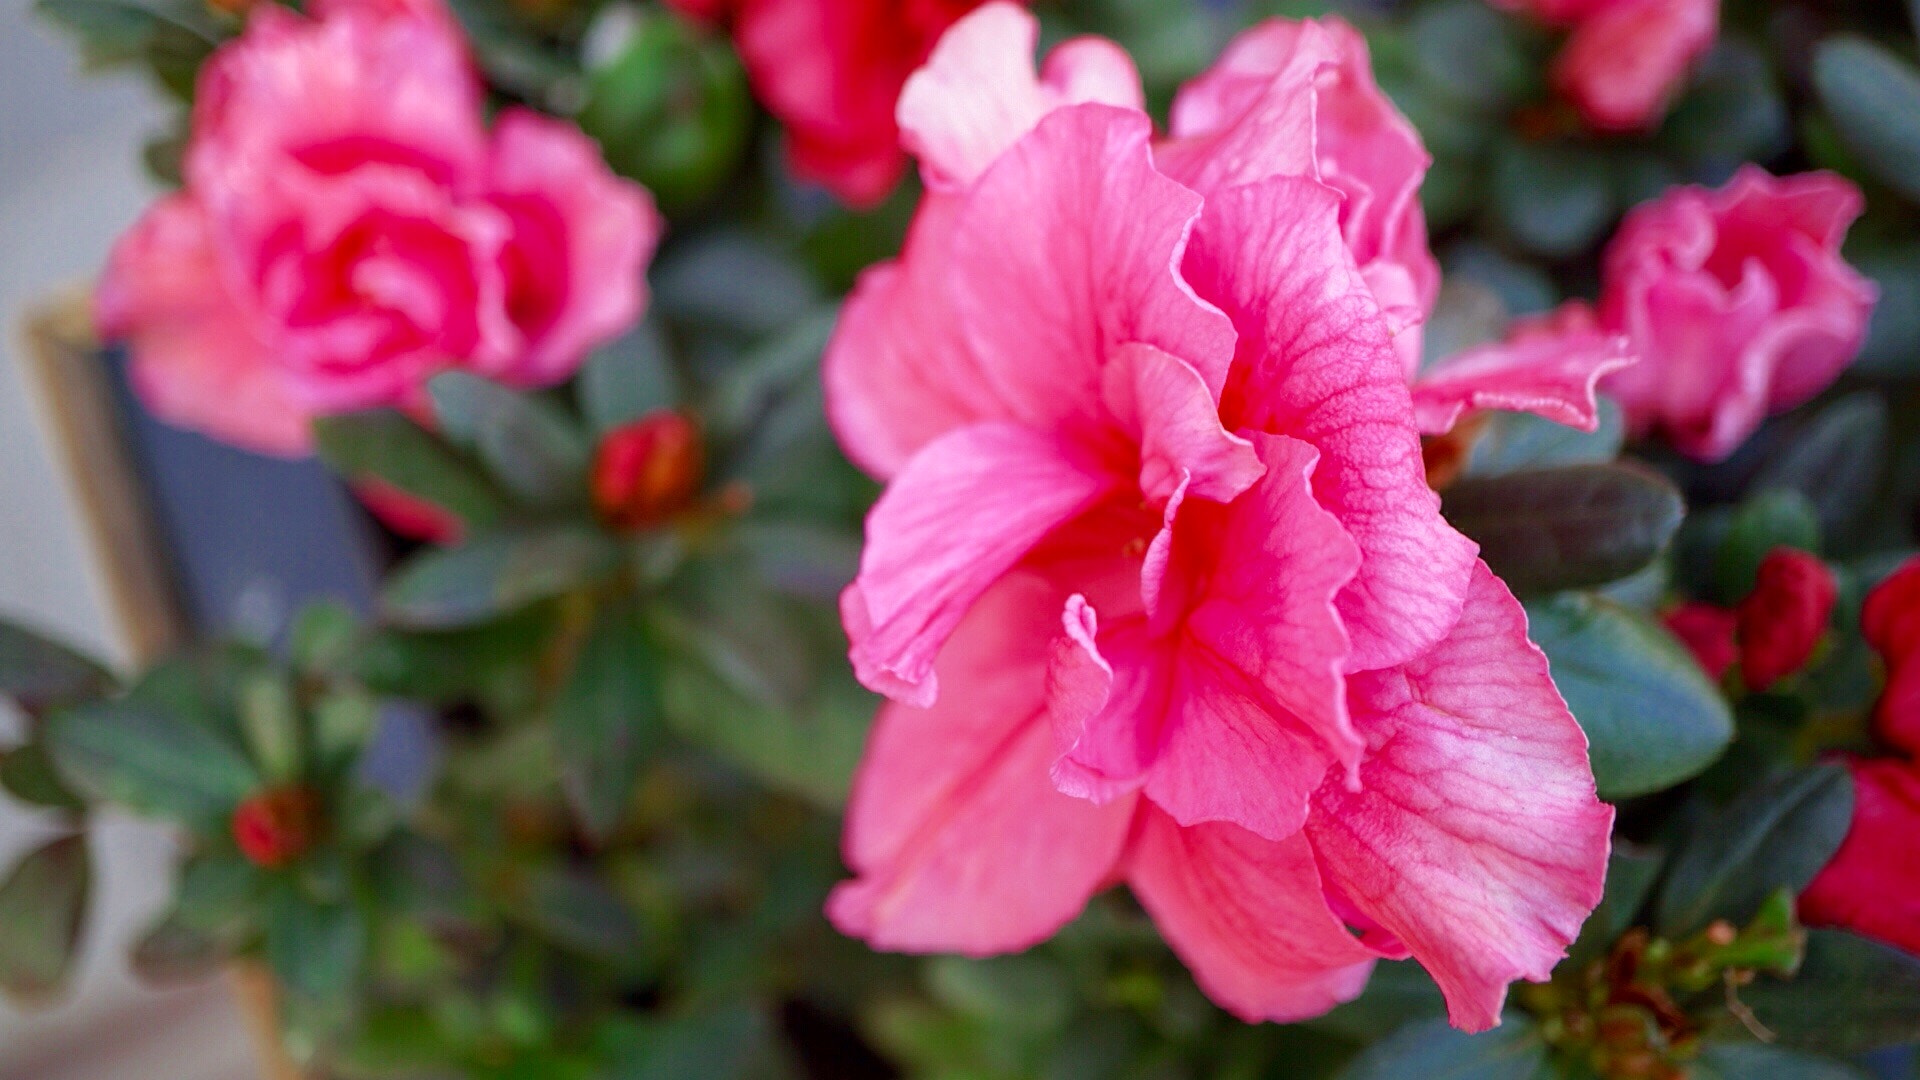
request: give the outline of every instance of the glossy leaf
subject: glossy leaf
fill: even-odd
[[[31,805],[69,811],[83,810],[85,805],[60,776],[46,750],[44,743],[37,739],[22,744],[0,754],[0,786],[9,796]]]
[[[1810,929],[1799,974],[1790,980],[1764,978],[1741,990],[1740,999],[1785,1047],[1846,1055],[1920,1041],[1920,958],[1879,942],[1834,929]]]
[[[1761,1077],[1771,1080],[1867,1080],[1866,1074],[1846,1063],[1758,1043],[1722,1043],[1708,1045],[1688,1072],[1694,1080],[1750,1080]]]
[[[60,711],[49,717],[46,729],[47,750],[64,778],[77,790],[93,799],[117,803],[140,813],[185,819],[218,827],[236,804],[259,787],[260,777],[239,748],[199,723],[146,702],[129,698],[88,704]]]
[[[665,334],[657,320],[649,319],[619,338],[591,354],[581,368],[576,384],[577,401],[593,432],[598,436],[659,409],[674,407],[680,396]]]
[[[1496,151],[1491,178],[1491,209],[1501,229],[1531,252],[1554,257],[1573,255],[1595,241],[1615,214],[1615,199],[1610,187],[1606,156],[1569,144],[1532,143],[1510,138]]]
[[[1665,864],[1664,854],[1656,850],[1639,847],[1617,839],[1610,854],[1604,893],[1600,904],[1588,918],[1579,937],[1569,949],[1569,964],[1580,965],[1601,957],[1623,933],[1641,922],[1639,917]]]
[[[1684,936],[1722,918],[1739,925],[1751,918],[1767,897],[1783,888],[1797,894],[1832,859],[1852,822],[1853,796],[1851,779],[1844,766],[1829,763],[1800,769],[1752,789],[1720,811],[1695,824],[1684,845],[1678,849],[1657,905],[1657,929],[1672,937]]]
[[[22,1004],[42,1004],[64,987],[75,960],[89,896],[91,873],[86,839],[81,835],[69,835],[54,840],[27,854],[0,883],[0,990]]]
[[[560,866],[533,871],[516,906],[518,913],[533,928],[555,944],[597,962],[630,969],[643,958],[644,931],[630,909],[602,881],[583,871]]]
[[[1684,503],[1673,485],[1654,471],[1635,465],[1617,463],[1557,467],[1456,482],[1444,492],[1443,510],[1450,523],[1480,545],[1482,558],[1515,592],[1526,595],[1606,584],[1642,569],[1663,550],[1684,517]]]
[[[1882,47],[1855,35],[1839,34],[1822,41],[1814,51],[1812,76],[1819,99],[1844,144],[1876,178],[1913,199],[1920,200],[1920,69]]]
[[[277,890],[268,907],[265,923],[266,957],[278,983],[291,995],[322,1003],[339,1000],[358,981],[367,957],[368,927],[363,913],[351,903],[317,903],[288,886]]]
[[[1471,1036],[1450,1027],[1444,1019],[1427,1020],[1403,1028],[1370,1047],[1339,1074],[1341,1080],[1534,1080],[1547,1078],[1548,1048],[1535,1026],[1524,1017],[1510,1012],[1495,1030]]]
[[[1732,716],[1725,699],[1673,635],[1638,612],[1592,595],[1568,593],[1529,606],[1530,635],[1547,655],[1555,683],[1587,735],[1596,782],[1602,798],[1617,799],[1664,789],[1700,773],[1723,752],[1733,735]]]
[[[1309,1022],[1314,1027],[1345,1035],[1362,1042],[1370,1041],[1413,1022],[1446,1017],[1446,1006],[1441,991],[1422,967],[1414,960],[1377,962],[1361,996]]]
[[[477,454],[502,486],[525,502],[543,507],[584,503],[588,462],[592,447],[579,425],[556,403],[533,393],[518,391],[466,372],[450,371],[433,378],[428,387],[441,428],[449,440]]]
[[[1845,537],[1877,492],[1888,452],[1889,420],[1886,403],[1876,392],[1860,391],[1834,402],[1793,433],[1792,439],[1761,468],[1749,485],[1749,492],[1791,491],[1802,495],[1815,512],[1823,536]]]
[[[316,451],[322,460],[349,481],[370,476],[444,509],[464,522],[470,529],[483,527],[498,519],[506,508],[501,494],[474,462],[403,414],[390,410],[377,410],[317,418],[313,426]]]
[[[634,1047],[609,1074],[609,1080],[674,1080],[696,1076],[713,1080],[743,1080],[786,1076],[776,1048],[773,1025],[761,1011],[747,1006],[733,1005],[702,1012],[648,1021]]]
[[[39,706],[84,698],[103,692],[112,684],[112,677],[103,666],[66,646],[16,623],[0,621],[0,695],[18,700],[29,706]]]
[[[1776,547],[1785,546],[1818,553],[1821,547],[1819,518],[1813,504],[1799,490],[1777,489],[1757,493],[1744,501],[1730,518],[1726,533],[1713,553],[1713,576],[1717,599],[1726,604],[1736,604],[1752,591],[1762,560]]]
[[[581,525],[565,524],[489,533],[456,548],[424,551],[406,563],[389,578],[380,600],[385,614],[395,624],[416,629],[449,629],[468,626],[517,611],[537,601],[593,584],[616,568],[620,554],[617,542],[599,530]]]
[[[1618,456],[1625,439],[1624,416],[1618,405],[1609,398],[1599,398],[1599,426],[1590,433],[1527,413],[1498,412],[1488,415],[1486,424],[1473,443],[1465,473],[1469,477],[1488,477],[1550,467],[1611,462]]]
[[[628,806],[636,778],[662,733],[656,656],[638,612],[630,604],[616,603],[601,610],[553,707],[553,731],[562,785],[573,809],[591,836],[603,838],[616,829]]]

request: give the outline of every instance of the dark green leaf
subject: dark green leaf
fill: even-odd
[[[345,903],[314,903],[294,888],[282,888],[272,896],[265,923],[267,961],[280,985],[292,995],[320,1002],[339,1000],[359,980],[366,957],[368,929],[365,917],[355,906]]]
[[[1637,612],[1591,595],[1563,594],[1529,607],[1530,634],[1549,657],[1553,678],[1588,737],[1595,776],[1602,798],[1617,799],[1660,790],[1700,773],[1723,752],[1733,735],[1732,716],[1725,700],[1684,647],[1665,630]]]
[[[1819,518],[1809,499],[1797,490],[1778,489],[1761,492],[1745,500],[1735,512],[1713,558],[1714,585],[1719,602],[1734,605],[1752,591],[1761,562],[1775,547],[1790,547],[1817,553],[1821,547]]]
[[[1524,595],[1599,585],[1627,576],[1643,568],[1663,550],[1684,517],[1684,503],[1673,485],[1653,470],[1625,463],[1567,466],[1460,480],[1444,492],[1443,510],[1451,524],[1481,545],[1481,557],[1513,590]]]
[[[592,446],[576,421],[554,402],[538,395],[517,391],[466,372],[450,371],[437,376],[428,384],[436,415],[448,440],[477,453],[504,487],[526,502],[546,506],[580,503],[584,498],[587,468]]]
[[[1790,980],[1763,978],[1741,990],[1740,997],[1762,1024],[1775,1033],[1781,1045],[1819,1052],[1849,1055],[1920,1040],[1920,959],[1893,947],[1837,930],[1815,929],[1808,932],[1805,954],[1798,974]]]
[[[833,602],[853,579],[859,568],[860,540],[854,531],[800,522],[746,522],[736,530],[735,539],[751,556],[759,573],[772,588],[798,596]]]
[[[620,554],[617,542],[597,529],[581,525],[564,524],[489,533],[456,548],[423,552],[404,564],[388,581],[382,596],[382,609],[393,623],[416,629],[450,629],[467,626],[517,611],[536,601],[592,585],[616,569]]]
[[[0,621],[0,695],[16,699],[31,707],[77,700],[104,692],[112,683],[112,678],[102,665],[63,645],[15,623]]]
[[[198,68],[227,34],[214,20],[210,9],[189,0],[37,0],[35,11],[76,37],[85,63],[93,69],[133,64],[143,66],[163,88],[182,100],[190,100]]]
[[[63,988],[75,959],[90,889],[90,867],[86,839],[80,835],[70,835],[55,840],[26,855],[0,884],[0,990],[23,1004],[41,1004]]]
[[[1510,138],[1496,152],[1491,179],[1491,208],[1501,228],[1531,252],[1557,257],[1569,256],[1591,245],[1615,214],[1614,196],[1610,188],[1607,157],[1567,144],[1532,143]]]
[[[412,632],[389,629],[376,632],[363,641],[348,664],[353,674],[379,693],[438,702],[467,698],[509,703],[532,703],[537,688],[536,667],[558,625],[552,604],[534,606],[512,616],[468,628],[430,632]]]
[[[630,603],[615,603],[600,610],[573,670],[554,704],[552,722],[562,785],[575,812],[591,836],[604,838],[616,828],[628,807],[636,776],[659,741],[661,730],[657,661],[638,613]]]
[[[1313,1026],[1369,1042],[1413,1022],[1445,1017],[1446,1009],[1444,997],[1429,975],[1415,960],[1378,962],[1361,997],[1340,1006],[1310,1022]]]
[[[1848,149],[1878,179],[1914,199],[1920,200],[1920,70],[1891,52],[1863,38],[1845,33],[1822,40],[1814,52],[1813,81],[1821,103]]]
[[[116,802],[140,813],[184,818],[206,825],[221,824],[234,806],[260,785],[259,776],[238,748],[192,720],[130,697],[115,701],[104,701],[58,711],[49,717],[46,729],[47,750],[65,779],[78,791],[97,800]]]
[[[1065,973],[1045,957],[1031,954],[977,960],[960,957],[943,957],[930,961],[924,972],[931,995],[942,1004],[987,1023],[1029,1033],[1047,1033],[1059,1030],[1071,1017],[1073,1001]]]
[[[677,1080],[695,1076],[708,1080],[741,1080],[784,1076],[774,1042],[774,1029],[763,1012],[739,1005],[683,1016],[649,1021],[631,1053],[610,1073],[611,1080]]]
[[[1761,468],[1749,486],[1749,492],[1792,491],[1804,496],[1815,513],[1823,536],[1846,537],[1878,489],[1888,450],[1889,422],[1885,401],[1873,391],[1860,391],[1833,402],[1795,432],[1784,448]]]
[[[1610,398],[1599,398],[1599,425],[1594,432],[1585,432],[1532,414],[1508,412],[1492,413],[1472,446],[1465,474],[1470,477],[1488,477],[1550,467],[1611,462],[1618,456],[1625,437],[1623,412]]]
[[[1509,1012],[1499,1027],[1480,1035],[1469,1035],[1450,1027],[1444,1019],[1427,1020],[1405,1027],[1371,1046],[1339,1075],[1342,1080],[1530,1080],[1547,1076],[1547,1046],[1532,1023],[1523,1017]]]
[[[1653,889],[1664,863],[1664,854],[1656,850],[1641,848],[1617,839],[1610,855],[1604,894],[1600,904],[1588,918],[1579,937],[1569,949],[1569,963],[1579,966],[1602,956],[1623,933],[1640,922],[1638,917]]]
[[[61,810],[76,811],[84,809],[84,803],[61,779],[42,742],[36,739],[0,754],[0,787],[13,797],[29,804]]]
[[[600,963],[621,967],[633,967],[643,956],[643,929],[627,906],[600,881],[587,872],[557,866],[532,873],[518,907],[521,915],[532,927],[559,946]]]
[[[1836,764],[1822,764],[1798,770],[1752,790],[1696,826],[1676,855],[1658,902],[1656,928],[1672,938],[1686,935],[1719,918],[1743,925],[1770,895],[1783,888],[1797,894],[1834,856],[1850,825],[1853,806],[1852,783],[1845,768]]]
[[[685,242],[659,264],[655,275],[655,304],[670,318],[751,340],[779,330],[801,318],[821,300],[820,289],[801,265],[760,238],[738,230],[718,230]]]
[[[1734,162],[1771,160],[1790,145],[1791,135],[1788,113],[1776,79],[1762,51],[1729,34],[1718,41],[1694,81],[1694,85],[1669,116],[1658,134],[1662,147],[1685,162],[1720,168]],[[1623,201],[1632,204],[1651,196],[1649,192]]]
[[[1708,1045],[1687,1073],[1694,1080],[1833,1080],[1867,1080],[1866,1074],[1845,1063],[1757,1043],[1717,1043]]]
[[[359,620],[353,610],[341,602],[322,600],[308,605],[299,612],[289,633],[288,656],[295,666],[306,672],[322,674],[334,672],[349,659],[359,638]]]
[[[1867,252],[1853,259],[1857,269],[1875,282],[1880,294],[1871,316],[1867,339],[1851,370],[1855,374],[1885,378],[1920,378],[1920,246],[1905,246],[1883,251]]]
[[[462,520],[470,528],[481,528],[499,519],[505,505],[501,494],[473,462],[405,415],[391,410],[377,410],[318,418],[314,424],[315,447],[320,458],[349,481],[369,476],[442,508]]]
[[[785,401],[818,385],[818,365],[837,317],[833,310],[823,310],[799,321],[768,344],[743,356],[718,385],[708,412],[716,431],[729,438],[764,441],[767,436],[755,432]]]
[[[1466,0],[1426,6],[1419,11],[1408,28],[1415,65],[1431,90],[1491,110],[1528,96],[1539,75],[1518,24],[1486,6]]]
[[[594,433],[602,434],[658,410],[676,406],[680,397],[670,357],[668,343],[657,320],[648,319],[626,335],[592,353],[582,367],[575,387],[579,405]]]

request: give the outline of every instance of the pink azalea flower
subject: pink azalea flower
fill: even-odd
[[[186,189],[158,204],[116,247],[95,299],[102,333],[132,345],[135,385],[158,416],[258,450],[288,454],[306,452],[309,418],[318,414],[417,402],[430,375],[456,365],[518,385],[547,385],[569,376],[590,348],[629,327],[645,305],[644,269],[661,226],[645,190],[611,175],[591,142],[570,125],[524,110],[507,110],[489,133],[481,114],[481,88],[450,16],[433,0],[332,0],[307,18],[270,4],[259,8],[242,36],[212,57],[202,75],[186,162]]]
[[[1155,148],[1130,63],[1106,43],[1069,42],[1033,73],[1034,22],[1015,7],[993,3],[959,23],[903,94],[899,116],[930,185],[901,261],[871,269],[850,300],[825,362],[830,417],[849,454],[889,483],[870,519],[860,575],[841,602],[859,676],[896,700],[881,712],[850,805],[845,855],[856,873],[829,901],[835,924],[881,948],[984,954],[1025,948],[1051,935],[1107,884],[1127,882],[1211,996],[1246,1019],[1305,1018],[1359,993],[1375,958],[1417,956],[1446,992],[1455,1024],[1475,1030],[1496,1024],[1508,982],[1546,976],[1599,896],[1612,811],[1596,800],[1583,738],[1526,635],[1523,610],[1442,518],[1424,477],[1414,408],[1389,317],[1347,238],[1355,214],[1313,157],[1314,79],[1293,83],[1297,102],[1259,91],[1277,146],[1264,145],[1252,114]],[[1308,22],[1287,32],[1325,42],[1326,27]]]
[[[1544,22],[1572,29],[1553,66],[1555,88],[1574,105],[1587,125],[1598,131],[1623,132],[1647,129],[1660,121],[1695,61],[1712,46],[1718,31],[1719,0],[1495,0],[1500,7],[1529,13]]]
[[[1624,335],[1640,362],[1604,375],[1601,387],[1619,400],[1636,435],[1662,430],[1680,450],[1700,460],[1722,460],[1741,445],[1765,417],[1802,403],[1830,385],[1860,349],[1877,291],[1839,253],[1848,226],[1863,208],[1860,193],[1850,182],[1827,172],[1779,178],[1747,165],[1721,190],[1679,187],[1632,211],[1606,250],[1601,301],[1596,312],[1575,301],[1523,332],[1559,340],[1569,354],[1605,335]]]

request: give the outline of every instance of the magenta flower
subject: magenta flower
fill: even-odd
[[[1475,1030],[1496,1024],[1508,982],[1546,976],[1600,895],[1612,811],[1596,800],[1584,740],[1526,635],[1524,612],[1442,517],[1424,478],[1415,412],[1389,314],[1356,251],[1362,169],[1341,189],[1315,154],[1317,78],[1278,77],[1217,94],[1212,118],[1156,149],[1130,62],[1105,42],[1071,42],[1033,74],[1034,22],[1020,9],[993,3],[959,23],[908,86],[899,115],[930,186],[901,261],[870,270],[851,299],[827,356],[828,412],[849,454],[889,484],[871,516],[860,575],[841,600],[857,673],[888,696],[855,784],[845,848],[856,875],[829,902],[835,925],[882,948],[984,954],[1025,948],[1051,935],[1107,884],[1127,881],[1211,996],[1246,1019],[1305,1018],[1358,994],[1376,957],[1418,957],[1445,990],[1455,1024]],[[1345,29],[1307,23],[1254,32],[1333,63]]]
[[[186,189],[156,205],[117,245],[95,299],[102,333],[132,344],[134,385],[161,417],[254,449],[289,454],[305,452],[312,415],[419,401],[426,378],[459,366],[518,385],[546,385],[569,377],[589,349],[631,326],[645,304],[644,270],[662,226],[646,191],[610,173],[590,140],[568,124],[525,110],[507,110],[489,133],[483,122],[480,85],[452,19],[432,0],[331,0],[304,17],[274,5],[260,6],[243,35],[211,58],[201,78],[186,162]]]

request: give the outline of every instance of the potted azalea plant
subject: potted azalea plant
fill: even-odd
[[[1629,0],[1503,5],[1447,0],[1280,13],[1252,0],[598,2],[39,0],[93,61],[145,69],[182,107],[147,158],[169,190],[117,244],[92,295],[94,325],[154,417],[253,453],[319,460],[394,542],[372,605],[317,599],[258,641],[210,635],[119,672],[23,625],[0,625],[0,687],[28,720],[0,761],[0,787],[63,826],[0,880],[0,987],[27,1001],[58,995],[89,924],[91,822],[108,808],[168,821],[184,841],[172,906],[132,947],[134,968],[157,981],[245,971],[280,1068],[306,1078],[1247,1076],[1645,1078],[1906,1076],[1920,1031],[1920,213],[1920,73],[1906,12],[1756,0]]]

